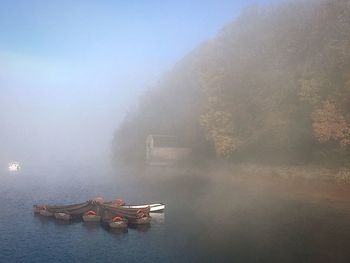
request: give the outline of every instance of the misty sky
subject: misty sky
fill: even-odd
[[[115,129],[129,108],[136,103],[138,97],[146,89],[156,83],[158,78],[178,61],[202,42],[216,35],[225,24],[231,21],[248,5],[256,3],[278,2],[277,0],[233,1],[226,0],[198,1],[99,1],[59,0],[55,1],[17,0],[0,0],[0,164],[15,160],[26,162],[44,162],[69,163],[73,160],[78,161],[87,161],[93,158],[108,158],[109,145]]]

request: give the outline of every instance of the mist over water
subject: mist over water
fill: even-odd
[[[256,180],[253,175],[244,175],[237,173],[228,174],[215,168],[191,170],[184,168],[121,169],[114,172],[90,168],[75,167],[68,169],[52,169],[30,172],[22,172],[17,175],[2,175],[0,190],[3,195],[4,211],[0,217],[2,232],[0,260],[5,262],[90,261],[114,262],[120,260],[131,262],[143,261],[148,262],[160,261],[165,262],[210,262],[214,261],[227,262],[293,262],[297,261],[312,262],[346,262],[349,256],[346,248],[350,238],[350,229],[348,223],[350,216],[347,210],[323,199],[316,200],[305,196],[297,196],[277,189],[284,185],[277,182],[272,188],[262,180]],[[113,233],[99,226],[88,226],[80,222],[75,222],[63,224],[53,219],[32,215],[32,203],[64,204],[84,201],[102,195],[107,200],[113,200],[121,197],[129,203],[156,202],[161,201],[166,204],[165,214],[155,214],[150,227],[130,228],[127,233]],[[214,172],[218,175],[214,179],[210,174]],[[309,190],[316,185],[311,182]],[[297,187],[304,183],[298,182]]]
[[[0,192],[3,202],[0,218],[0,262],[316,262],[350,262],[350,190],[350,171],[346,166],[349,158],[350,122],[348,109],[349,67],[350,50],[345,37],[350,35],[347,0],[297,1],[260,0],[254,1],[181,1],[164,3],[144,1],[129,3],[82,1],[5,1],[0,5]],[[154,214],[150,225],[128,228],[127,232],[113,231],[99,225],[89,225],[79,221],[65,222],[32,214],[33,204],[61,205],[79,203],[102,196],[107,202],[121,197],[128,204],[165,203],[165,213]],[[151,134],[167,136],[176,139],[191,150],[192,156],[184,161],[165,165],[146,165],[146,137]],[[19,161],[21,170],[11,173],[7,167],[11,161]]]

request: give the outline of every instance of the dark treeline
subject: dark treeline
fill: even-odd
[[[253,7],[247,10],[231,24],[227,25],[217,37],[199,47],[181,61],[153,88],[148,90],[140,100],[137,109],[127,115],[124,121],[115,133],[113,148],[115,159],[124,162],[140,162],[144,161],[145,141],[148,134],[167,134],[179,136],[193,149],[195,157],[199,159],[205,158],[209,159],[220,158],[235,161],[247,161],[292,164],[317,163],[343,165],[350,164],[350,0],[326,0],[308,1],[290,1],[277,6]]]

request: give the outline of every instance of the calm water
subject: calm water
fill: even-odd
[[[314,203],[300,200],[276,193],[268,193],[230,182],[216,181],[188,175],[164,172],[161,177],[140,177],[135,180],[124,179],[132,177],[128,171],[113,174],[90,169],[53,169],[28,172],[23,171],[16,175],[2,174],[0,178],[0,191],[3,204],[0,213],[0,262],[350,262],[350,217],[348,211],[338,209],[330,202]],[[131,229],[126,233],[109,232],[98,225],[94,227],[78,222],[67,224],[33,215],[32,210],[33,203],[71,203],[84,201],[102,195],[108,200],[122,198],[132,203],[147,202],[164,202],[168,205],[164,216],[155,217],[150,227]]]

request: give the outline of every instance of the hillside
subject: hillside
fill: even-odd
[[[235,161],[252,161],[257,162],[299,164],[315,163],[345,165],[350,163],[350,53],[350,0],[325,0],[323,1],[292,1],[276,6],[250,8],[222,30],[216,38],[202,45],[175,65],[172,71],[162,78],[156,86],[148,90],[140,100],[137,109],[128,115],[115,133],[113,145],[114,159],[123,162],[143,162],[145,139],[148,134],[170,134],[183,138],[194,151],[196,159],[225,159]]]

